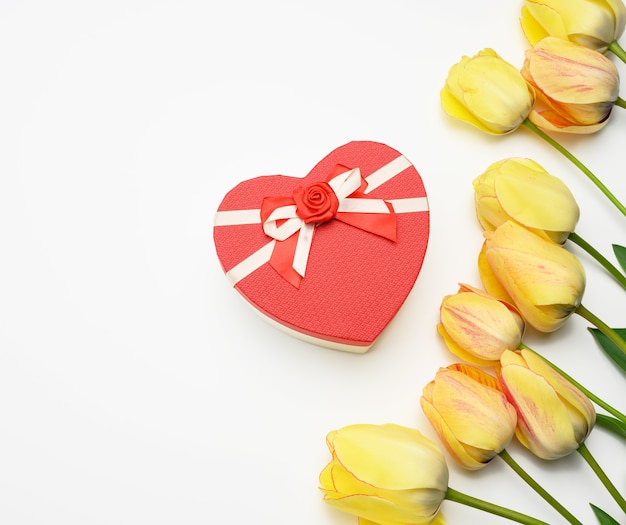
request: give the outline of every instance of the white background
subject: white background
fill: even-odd
[[[492,137],[444,115],[438,94],[451,64],[488,46],[520,68],[526,44],[518,23],[520,3],[489,0],[434,2],[339,0],[206,2],[189,0],[32,1],[0,0],[0,522],[12,525],[259,523],[277,525],[355,525],[357,520],[322,503],[317,476],[330,458],[324,442],[327,431],[352,423],[399,423],[435,437],[419,406],[420,391],[440,367],[455,361],[436,333],[440,300],[461,282],[480,285],[475,262],[483,237],[474,215],[471,181],[493,162],[511,156],[529,156],[569,184],[582,209],[577,232],[612,259],[611,243],[626,244],[625,220],[572,164],[524,128],[507,137]],[[241,180],[268,174],[303,176],[327,153],[350,140],[376,140],[398,149],[413,162],[425,181],[431,208],[431,238],[422,272],[403,308],[368,354],[355,355],[313,346],[280,332],[258,317],[229,285],[218,262],[212,239],[212,217],[224,194]],[[625,411],[624,378],[596,347],[582,318],[574,316],[558,333],[542,337],[530,331],[524,339],[606,400]],[[578,454],[553,463],[538,461],[513,443],[509,452],[584,523],[596,523],[587,503],[593,502],[617,518],[624,516]],[[467,473],[450,462],[452,488],[531,514],[552,524],[564,521],[498,458],[481,472]],[[608,126],[594,137],[558,137],[625,201],[624,146],[626,112],[617,107]],[[612,326],[624,326],[624,293],[589,257],[570,245],[589,271],[584,304]],[[624,442],[597,428],[586,444],[622,492],[626,492]],[[502,524],[503,520],[446,501],[442,509],[450,524]]]

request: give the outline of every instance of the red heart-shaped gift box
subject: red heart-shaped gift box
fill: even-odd
[[[425,188],[417,170],[401,153],[384,144],[368,141],[356,141],[337,148],[317,164],[306,177],[262,176],[241,182],[224,197],[215,218],[214,241],[221,265],[237,291],[264,317],[280,328],[298,337],[323,346],[360,353],[367,351],[399,310],[413,287],[423,263],[429,237],[429,211]]]

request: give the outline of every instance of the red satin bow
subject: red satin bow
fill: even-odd
[[[358,181],[352,176],[349,182],[344,182],[345,174],[353,170],[338,164],[329,175],[326,180],[335,191],[340,206],[332,218],[395,242],[396,238],[396,215],[392,205],[381,199],[372,199],[366,195],[367,182],[358,175]],[[305,250],[303,263],[306,267],[306,260],[315,229],[324,223],[306,224],[297,212],[295,198],[282,196],[263,198],[261,209],[261,221],[264,226],[276,210],[287,218],[276,220],[274,231],[277,231],[289,221],[288,230],[296,229],[287,237],[281,240],[280,235],[275,235],[276,242],[269,263],[280,275],[298,289],[304,274],[304,267],[298,272],[296,260],[299,251]],[[350,201],[360,199],[358,210],[365,209],[369,211],[351,211]],[[368,210],[368,203],[373,203],[372,211]],[[386,211],[381,211],[381,202],[386,207]]]

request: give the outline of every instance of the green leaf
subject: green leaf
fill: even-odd
[[[596,425],[602,427],[612,432],[618,436],[626,439],[626,423],[613,417],[608,416],[603,414],[596,414]]]
[[[626,372],[626,354],[620,350],[620,348],[616,345],[604,334],[598,328],[588,328],[604,352],[609,356],[622,371]],[[626,329],[622,328],[614,329],[620,337],[626,340]]]
[[[590,503],[590,505],[600,524],[603,525],[619,525],[619,522],[617,521],[608,514],[598,507]]]
[[[626,271],[626,247],[621,246],[616,244],[613,244],[613,250],[618,262],[624,271]]]

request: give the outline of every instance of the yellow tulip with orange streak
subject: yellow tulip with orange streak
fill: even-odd
[[[585,270],[579,260],[571,253],[562,247],[537,235],[512,221],[507,221],[492,232],[484,232],[486,237],[479,261],[479,272],[484,286],[489,293],[503,300],[512,302],[518,309],[527,323],[542,332],[551,332],[557,330],[577,309],[581,304],[586,282]]]
[[[594,133],[606,125],[613,108],[619,96],[619,73],[613,62],[601,53],[556,37],[546,37],[526,52],[526,57],[521,73],[528,82],[535,90],[538,102],[528,116],[529,120],[538,127],[547,131],[581,134]]]
[[[445,296],[442,300],[440,308],[440,321],[437,328],[447,347],[451,352],[465,361],[479,365],[489,366],[498,363],[502,352],[506,349],[516,350],[521,342],[525,327],[525,323],[517,309],[511,304],[501,300],[483,291],[462,283],[457,294]]]
[[[573,452],[585,441],[594,426],[596,416],[594,407],[585,395],[575,386],[556,371],[539,356],[529,351],[507,351],[502,354],[499,375],[500,381],[509,400],[517,411],[517,422],[516,435],[519,441],[535,455],[544,459],[557,459]]]
[[[420,401],[423,411],[451,456],[463,467],[470,470],[476,470],[484,467],[509,444],[514,435],[517,420],[515,408],[509,403],[496,378],[471,365],[455,364],[439,370],[433,380],[425,386]]]

